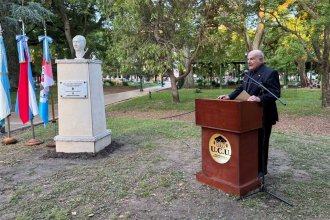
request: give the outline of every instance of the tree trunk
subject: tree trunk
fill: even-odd
[[[322,91],[322,106],[325,107],[330,107],[330,93],[329,76],[329,62],[327,62],[322,65],[322,85],[321,83]]]
[[[259,49],[261,45],[263,38],[264,34],[264,30],[265,26],[263,22],[265,15],[264,11],[259,10],[258,15],[258,24],[252,47],[253,50]]]
[[[11,89],[14,90],[18,88],[19,74],[19,65],[16,65],[19,63],[18,58],[17,51],[17,47],[9,46],[10,45],[16,45],[17,42],[15,38],[15,35],[11,35],[11,37],[8,33],[4,33],[5,45],[7,54],[8,70],[8,75],[10,82]]]
[[[264,34],[265,25],[263,20],[265,16],[265,13],[263,8],[261,7],[258,12],[258,16],[257,25],[256,31],[253,40],[253,42],[251,42],[251,40],[249,36],[248,30],[245,26],[245,31],[244,38],[247,51],[248,52],[252,50],[260,49],[260,45],[261,46]]]
[[[186,88],[194,88],[194,82],[193,71],[191,71],[184,80],[184,84],[183,87]]]
[[[177,85],[177,80],[175,76],[174,77],[173,69],[172,71],[168,73],[169,77],[170,77],[171,85],[172,96],[172,100],[174,103],[178,103],[180,102],[178,90],[176,83]]]
[[[186,88],[194,88],[194,81],[193,74],[193,70],[191,67],[191,70],[188,75],[184,78],[184,83],[183,87]],[[184,47],[184,53],[186,58],[185,59],[185,68],[188,69],[190,53],[189,55],[189,49],[188,47]]]
[[[244,35],[246,37],[244,38],[247,51],[251,51],[252,49],[251,41],[249,35],[248,36],[248,32],[247,29]],[[246,55],[247,57],[247,54]]]
[[[308,86],[307,83],[308,80],[306,75],[305,72],[305,60],[303,59],[298,59],[297,62],[297,71],[300,77],[300,79],[302,87],[306,87]]]
[[[61,1],[57,1],[58,4],[57,7],[62,19],[64,24],[64,28],[66,39],[68,43],[70,50],[72,59],[73,58],[75,57],[75,52],[73,47],[71,31],[69,19],[66,13],[65,6],[64,7],[64,2],[63,0]]]
[[[329,67],[330,39],[330,22],[326,22],[326,23],[324,31],[324,46],[322,64],[322,106],[325,107],[330,107],[330,92],[329,77],[330,79],[329,72]]]

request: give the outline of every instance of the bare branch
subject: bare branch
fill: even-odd
[[[300,0],[297,1],[300,6],[310,15],[315,19],[318,19],[319,17],[304,1]]]
[[[201,26],[196,37],[196,47],[194,51],[190,57],[187,66],[187,68],[184,74],[179,76],[177,79],[178,80],[185,78],[191,71],[192,67],[192,63],[193,63],[196,57],[200,47],[201,47],[203,41],[204,31],[205,28],[204,25],[201,25]]]

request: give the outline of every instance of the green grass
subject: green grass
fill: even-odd
[[[18,210],[17,219],[70,219],[71,211],[78,210],[77,219],[86,219],[90,213],[99,214],[103,212],[100,200],[106,198],[107,204],[104,208],[104,212],[109,212],[114,215],[113,220],[124,211],[131,211],[126,209],[109,211],[113,205],[128,200],[154,199],[161,200],[165,210],[172,203],[177,201],[183,193],[190,199],[199,198],[194,191],[181,191],[190,188],[191,173],[187,174],[185,170],[174,164],[166,169],[158,167],[159,163],[169,159],[162,155],[157,153],[157,144],[159,139],[169,142],[186,140],[192,137],[200,138],[200,129],[192,123],[162,120],[142,119],[129,119],[122,117],[109,119],[109,126],[113,132],[113,140],[129,138],[128,142],[134,145],[138,148],[129,154],[103,160],[98,167],[94,167],[86,160],[86,165],[64,170],[30,185],[27,181],[19,183],[11,196],[9,206],[3,206],[2,210],[14,211]],[[246,207],[250,211],[246,211],[246,219],[258,219],[258,213],[264,213],[264,207],[267,206],[268,219],[293,219],[303,216],[307,218],[316,218],[321,215],[327,216],[329,185],[329,173],[322,166],[326,164],[330,154],[328,146],[330,139],[326,137],[318,137],[295,134],[273,133],[271,146],[281,151],[290,159],[290,169],[284,173],[274,176],[274,184],[268,189],[274,193],[279,193],[285,199],[294,204],[293,208],[279,202],[269,206],[270,198],[264,195],[258,195],[238,203],[233,196],[228,198],[228,202],[235,204],[242,208]],[[203,190],[212,199],[224,195],[212,189],[205,191],[205,187],[198,189]],[[215,217],[213,212],[205,212],[200,215],[211,219]],[[295,172],[302,172],[306,176],[300,179],[295,176]],[[48,193],[43,186],[51,183]],[[159,199],[160,191],[166,193]],[[205,200],[205,206],[212,205]],[[148,168],[141,171],[140,166]],[[38,188],[35,184],[41,184]]]
[[[286,101],[287,105],[285,107],[279,103],[277,104],[280,112],[292,115],[303,116],[307,116],[330,115],[330,108],[321,108],[321,90],[317,89],[282,89],[282,99]]]
[[[328,161],[330,156],[330,149],[329,147],[330,141],[329,137],[306,135],[287,133],[273,133],[271,140],[272,147],[284,152],[290,161],[290,168],[275,177],[275,185],[272,189],[273,192],[280,192],[287,197],[294,206],[294,216],[308,216],[317,218],[318,215],[327,213],[329,214],[328,208],[330,204],[328,197],[330,193],[330,173],[326,171],[329,169]],[[275,159],[274,163],[283,163],[280,158],[273,158]]]
[[[185,111],[189,111],[194,110],[194,100],[198,98],[216,98],[222,94],[226,94],[233,90],[204,90],[200,93],[196,93],[194,89],[185,89],[183,90],[179,90],[180,102],[179,104],[173,103],[172,100],[171,91],[168,90],[161,92],[152,93],[150,98],[147,96],[136,98],[127,102],[120,103],[112,106],[109,110],[124,111],[166,111],[170,110]]]
[[[159,138],[167,138],[172,139],[187,138],[199,135],[200,131],[198,127],[196,127],[193,123],[181,122],[177,122],[173,123],[172,121],[162,120],[158,120],[138,119],[122,117],[120,118],[112,118],[107,121],[107,127],[111,128],[113,134],[112,137],[130,136],[131,135],[143,137],[147,141],[148,139]],[[149,147],[153,145],[149,143]]]
[[[198,98],[205,98],[214,99],[223,94],[227,94],[233,91],[232,89],[226,89],[204,90],[200,93],[196,93],[196,89],[184,89],[179,91],[180,103],[178,104],[172,102],[171,91],[166,91],[153,93],[151,97],[145,96],[134,99],[128,102],[123,102],[109,107],[109,110],[116,111],[140,111],[144,112],[151,111],[163,111],[174,110],[182,112],[193,111],[195,107],[194,100]],[[277,100],[277,104],[279,112],[291,115],[302,116],[308,115],[312,116],[325,115],[330,115],[330,109],[321,107],[321,90],[293,89],[282,89],[282,95],[281,99],[286,102],[286,106],[284,106]]]

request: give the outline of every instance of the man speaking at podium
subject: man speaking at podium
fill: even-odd
[[[248,53],[247,59],[249,71],[245,74],[244,79],[242,85],[230,94],[226,95],[219,96],[218,99],[227,100],[234,99],[244,90],[251,96],[246,100],[249,101],[261,102],[263,109],[263,127],[258,130],[258,169],[260,177],[267,174],[267,164],[268,158],[269,140],[270,136],[272,127],[278,120],[278,114],[276,105],[275,101],[277,100],[276,97],[280,98],[280,89],[279,76],[277,71],[272,69],[268,67],[264,64],[264,55],[262,51],[258,50],[253,50]],[[259,83],[269,90],[271,93],[264,89],[257,83]],[[273,93],[274,95],[270,94]]]

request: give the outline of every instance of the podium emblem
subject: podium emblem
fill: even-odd
[[[212,135],[209,141],[209,151],[211,156],[217,163],[224,164],[228,162],[230,160],[231,156],[231,146],[228,140],[222,135],[217,133]]]

